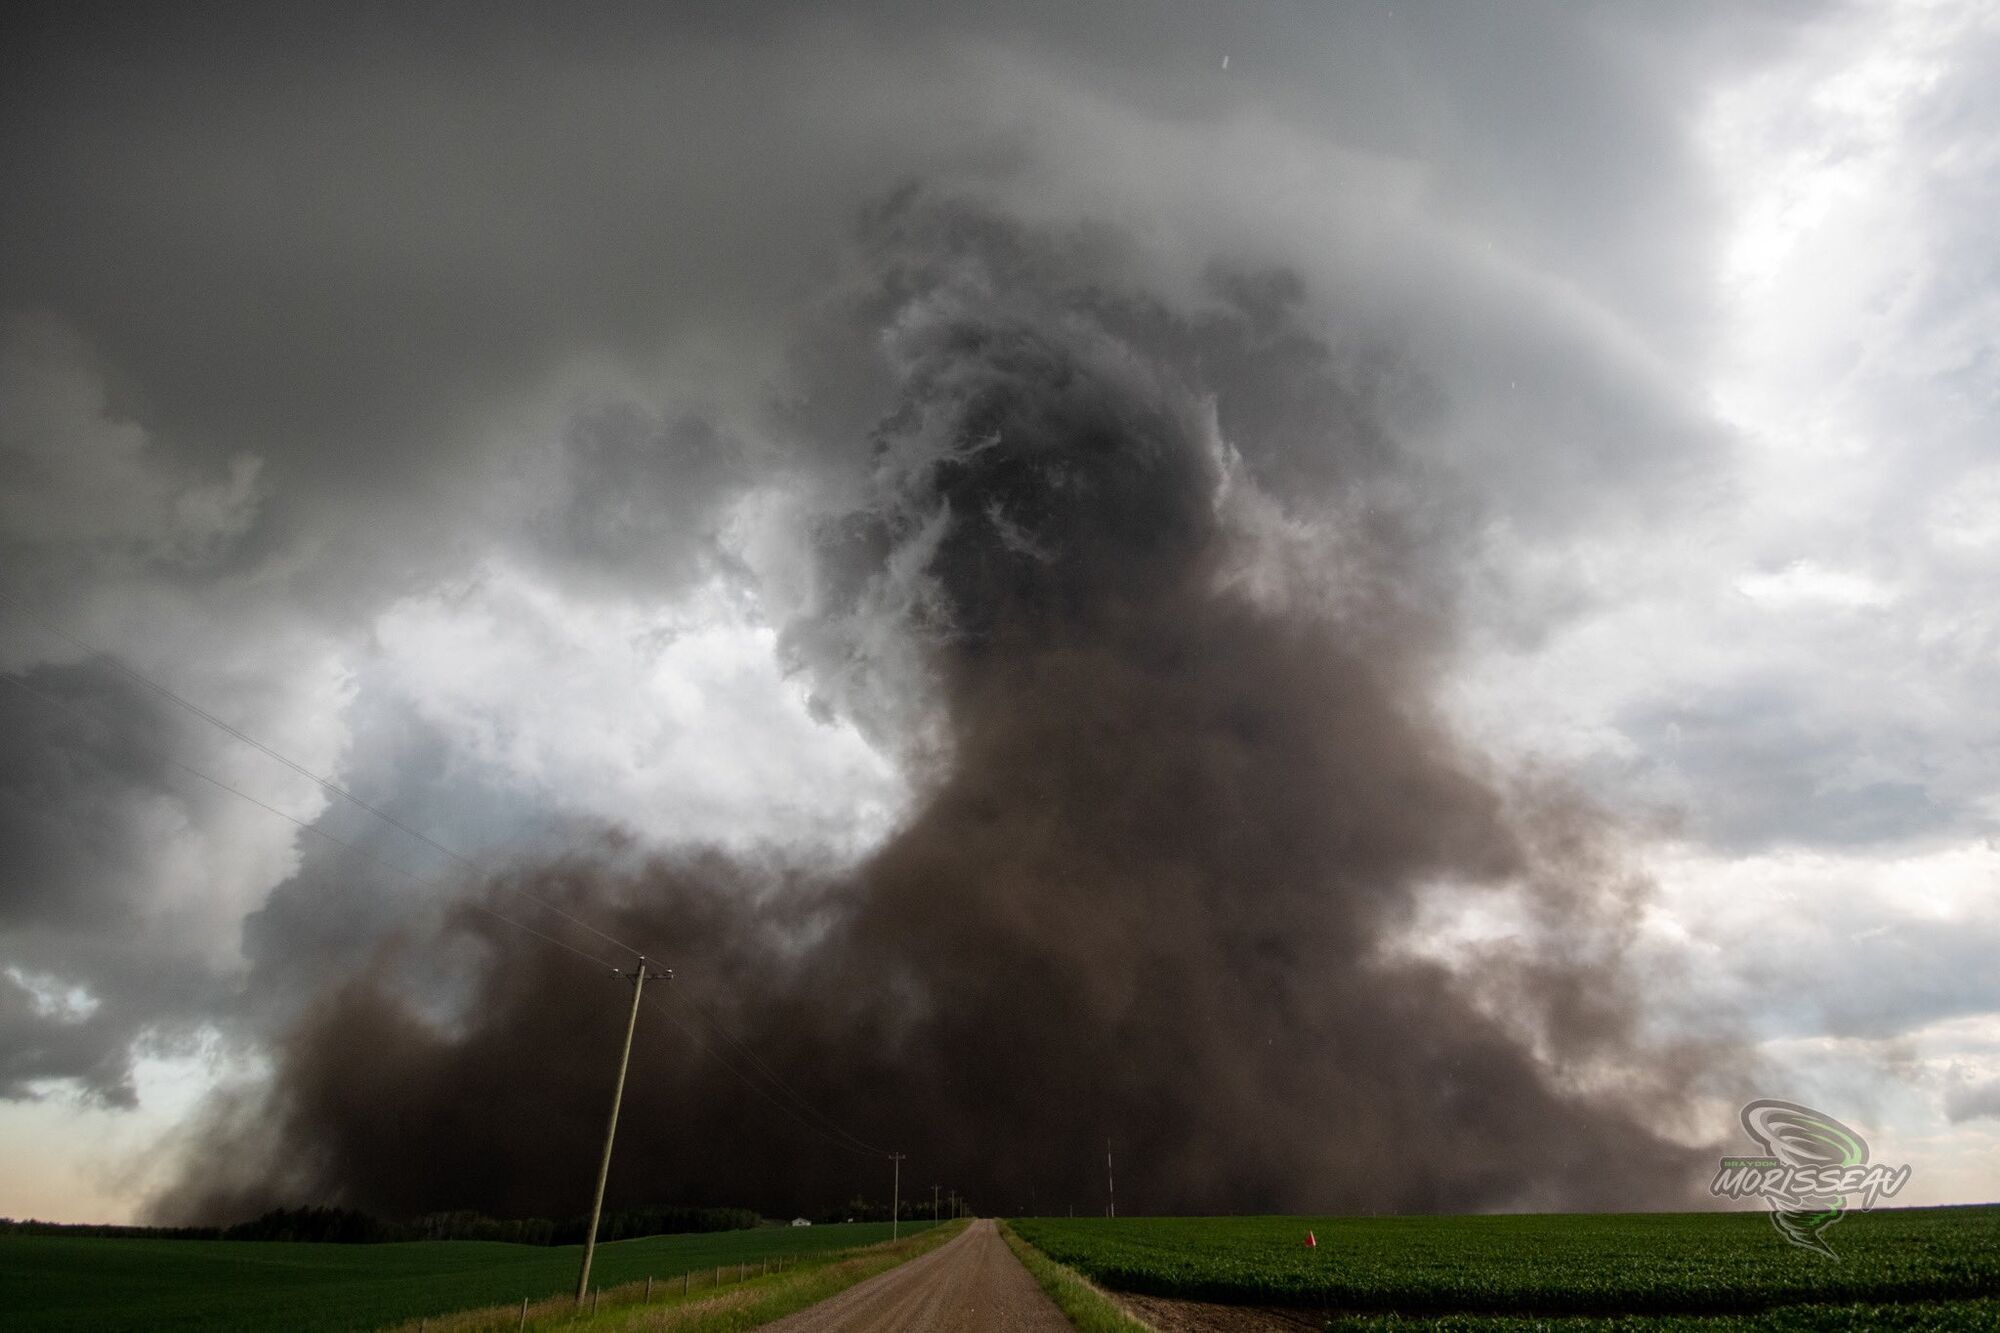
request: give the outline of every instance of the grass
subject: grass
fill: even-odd
[[[1647,1328],[1781,1331],[1811,1328],[1989,1328],[2000,1326],[2000,1207],[1881,1210],[1848,1218],[1829,1238],[1842,1258],[1836,1261],[1785,1245],[1762,1213],[1356,1218],[1257,1217],[1253,1218],[1025,1219],[1014,1224],[1021,1236],[1053,1259],[1114,1290],[1226,1303],[1279,1305],[1329,1310],[1335,1328],[1468,1330]],[[1319,1242],[1312,1250],[1301,1244],[1310,1228]]]
[[[118,1240],[59,1236],[0,1235],[0,1290],[7,1328],[40,1330],[287,1329],[318,1331],[364,1329],[481,1306],[511,1305],[517,1313],[523,1296],[538,1302],[574,1289],[580,1247],[543,1247],[471,1241],[351,1245],[264,1242]],[[787,1263],[888,1239],[889,1223],[869,1223],[665,1236],[600,1244],[592,1276],[606,1288],[692,1273],[712,1278],[715,1267],[783,1258]],[[905,1223],[906,1233],[928,1224]]]
[[[1021,1239],[1011,1226],[1002,1221],[1000,1230],[1007,1244],[1040,1286],[1080,1333],[1146,1333],[1147,1326],[1129,1315],[1099,1288],[1073,1269],[1056,1262]]]
[[[686,1291],[677,1283],[656,1284],[650,1294],[644,1281],[601,1290],[596,1301],[579,1313],[569,1295],[529,1304],[524,1327],[607,1333],[614,1330],[671,1329],[679,1333],[733,1333],[754,1328],[806,1308],[942,1244],[965,1229],[965,1222],[949,1222],[897,1241],[791,1257],[782,1269],[716,1284],[697,1280]],[[398,1325],[394,1333],[507,1333],[523,1326],[523,1309],[517,1304],[468,1310]]]

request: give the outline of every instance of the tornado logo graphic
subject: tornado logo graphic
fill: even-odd
[[[1845,1125],[1815,1110],[1783,1100],[1763,1099],[1745,1105],[1741,1118],[1745,1130],[1778,1164],[1795,1169],[1865,1165],[1869,1156],[1865,1142]],[[1843,1218],[1847,1201],[1842,1194],[1797,1197],[1797,1207],[1785,1207],[1783,1196],[1770,1195],[1773,1226],[1791,1243],[1837,1259],[1823,1234]]]
[[[1761,1157],[1724,1157],[1710,1191],[1720,1197],[1762,1197],[1769,1205],[1774,1228],[1788,1243],[1837,1260],[1824,1234],[1848,1213],[1850,1196],[1859,1195],[1862,1210],[1872,1207],[1879,1197],[1894,1196],[1908,1180],[1910,1167],[1889,1168],[1869,1161],[1869,1148],[1861,1136],[1831,1116],[1794,1102],[1762,1098],[1745,1105],[1740,1115],[1744,1130],[1764,1151]]]

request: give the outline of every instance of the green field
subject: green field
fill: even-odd
[[[1829,1234],[1838,1262],[1784,1244],[1763,1213],[1354,1218],[1260,1217],[1249,1218],[1027,1219],[1013,1223],[1019,1234],[1053,1258],[1116,1290],[1218,1302],[1306,1307],[1327,1311],[1339,1326],[1483,1330],[1618,1326],[1622,1316],[1677,1316],[1671,1326],[1692,1328],[2000,1328],[2000,1206],[1881,1211],[1847,1217]],[[1308,1228],[1318,1237],[1314,1250],[1302,1246]]]
[[[272,1242],[136,1240],[0,1235],[0,1324],[10,1329],[65,1330],[184,1329],[362,1330],[416,1317],[557,1294],[574,1287],[581,1249],[466,1241],[347,1245]],[[888,1240],[889,1223],[788,1227],[648,1238],[599,1245],[592,1280],[605,1286],[781,1256],[806,1255]],[[904,1223],[905,1235],[929,1224]]]

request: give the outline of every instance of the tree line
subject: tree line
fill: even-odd
[[[0,1234],[64,1235],[117,1239],[284,1241],[356,1244],[427,1240],[482,1240],[538,1245],[581,1244],[588,1223],[587,1216],[556,1220],[543,1218],[499,1219],[469,1210],[439,1212],[402,1222],[387,1221],[356,1209],[322,1206],[273,1209],[251,1220],[224,1227],[154,1227],[130,1225],[74,1224],[0,1218]],[[758,1211],[743,1208],[656,1205],[606,1211],[599,1228],[599,1241],[752,1228],[763,1223]]]

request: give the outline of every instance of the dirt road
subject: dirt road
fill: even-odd
[[[931,1252],[859,1284],[811,1308],[766,1326],[771,1333],[1071,1333],[1071,1325],[1008,1249],[992,1220],[976,1220],[964,1233]]]

